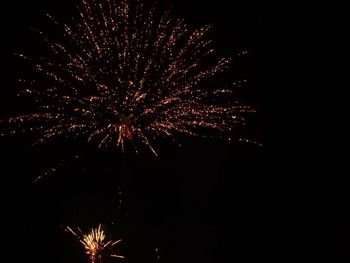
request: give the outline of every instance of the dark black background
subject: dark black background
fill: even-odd
[[[248,82],[245,92],[247,99],[261,110],[252,123],[252,135],[265,143],[262,150],[249,145],[239,145],[197,140],[185,141],[183,148],[166,147],[159,158],[122,156],[117,153],[96,152],[86,146],[84,158],[75,163],[69,164],[55,175],[35,184],[30,182],[41,171],[74,150],[74,143],[35,148],[29,147],[25,138],[1,139],[1,169],[3,237],[6,247],[3,252],[13,262],[87,262],[78,243],[62,230],[63,225],[90,227],[100,222],[105,223],[112,236],[124,239],[119,249],[129,262],[156,262],[155,247],[160,248],[160,262],[348,262],[350,258],[350,219],[349,215],[350,181],[346,162],[349,155],[349,42],[350,10],[345,1],[329,4],[288,1],[225,1],[221,0],[192,1],[176,0],[173,5],[175,14],[186,18],[189,24],[198,25],[210,22],[214,27],[214,38],[220,54],[230,55],[241,49],[248,48],[250,55],[236,62],[238,73],[234,76],[246,78]],[[1,118],[23,106],[16,98],[16,79],[21,68],[13,53],[33,45],[30,27],[44,27],[43,13],[49,12],[64,19],[71,15],[72,1],[13,0],[1,2],[1,9]],[[118,185],[122,185],[122,195],[118,195]],[[120,197],[123,202],[119,210],[118,205]]]

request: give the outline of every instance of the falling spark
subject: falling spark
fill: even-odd
[[[34,112],[10,118],[7,123],[11,129],[3,135],[31,132],[39,132],[38,144],[62,137],[84,138],[89,142],[95,142],[98,148],[114,145],[123,152],[126,145],[132,145],[137,153],[143,144],[156,156],[155,141],[165,137],[175,140],[177,133],[208,138],[212,137],[232,139],[232,132],[237,126],[246,124],[245,114],[255,112],[254,108],[242,104],[234,98],[234,88],[209,88],[202,84],[213,78],[230,67],[231,58],[218,58],[208,37],[210,26],[204,26],[196,30],[190,30],[183,19],[172,19],[168,10],[161,16],[157,15],[155,5],[147,8],[139,1],[132,2],[128,0],[80,0],[78,7],[79,14],[71,24],[60,24],[49,16],[56,26],[60,26],[64,33],[61,41],[51,41],[43,32],[38,31],[49,48],[50,55],[46,58],[35,59],[23,54],[18,55],[33,64],[34,71],[37,77],[33,80],[20,80],[25,86],[22,93],[32,95],[38,103],[38,109]],[[240,141],[251,142],[248,140],[236,138]]]
[[[118,203],[118,208],[121,209],[122,205],[122,191],[120,187],[118,187],[118,198],[119,196]]]
[[[92,228],[87,234],[83,234],[79,227],[75,232],[72,228],[67,226],[65,231],[72,233],[79,241],[84,246],[85,252],[89,257],[91,263],[102,263],[102,257],[119,258],[126,258],[123,256],[111,253],[112,248],[120,242],[121,242],[121,239],[115,241],[111,240],[107,241],[103,230],[100,223],[97,228]]]

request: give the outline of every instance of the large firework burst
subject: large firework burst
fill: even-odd
[[[145,145],[156,155],[153,143],[159,137],[174,138],[175,134],[181,133],[196,136],[230,137],[229,132],[237,126],[245,123],[244,114],[248,112],[255,112],[252,108],[235,101],[232,88],[209,88],[202,84],[229,67],[232,59],[224,58],[217,58],[208,35],[211,26],[205,26],[196,30],[190,30],[182,19],[172,19],[168,10],[162,15],[157,15],[155,6],[147,8],[139,1],[131,2],[127,0],[81,0],[78,18],[69,25],[65,24],[61,25],[51,18],[64,32],[61,41],[53,41],[40,32],[50,51],[50,55],[45,58],[34,59],[22,54],[20,56],[31,61],[38,77],[31,81],[21,80],[25,84],[24,93],[33,94],[39,106],[35,112],[10,118],[11,128],[10,133],[36,131],[40,134],[38,142],[42,143],[62,136],[75,137],[84,137],[88,141],[95,141],[100,147],[114,144],[123,151],[125,142],[131,141],[137,152],[140,145]]]
[[[116,241],[111,240],[107,241],[103,230],[100,223],[97,228],[92,228],[87,234],[83,234],[79,227],[75,232],[71,227],[66,227],[66,231],[72,233],[84,246],[85,252],[89,257],[91,263],[102,263],[103,258],[107,257],[120,258],[124,258],[124,256],[114,254],[112,250],[115,245],[122,241],[120,239]]]

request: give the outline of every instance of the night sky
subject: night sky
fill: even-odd
[[[160,156],[156,158],[149,154],[138,156],[131,154],[122,155],[115,151],[96,151],[92,146],[74,141],[62,141],[38,147],[30,147],[31,136],[0,138],[2,193],[2,237],[6,245],[3,254],[9,257],[11,262],[89,262],[78,242],[62,229],[67,225],[88,228],[104,222],[111,237],[124,239],[117,250],[128,258],[122,262],[160,262],[164,263],[187,262],[350,262],[350,175],[348,171],[349,152],[350,88],[349,82],[350,64],[349,38],[350,34],[350,9],[345,0],[334,4],[306,4],[302,1],[198,0],[167,0],[160,3],[174,3],[174,15],[186,18],[188,24],[195,26],[211,23],[214,27],[212,36],[219,54],[232,55],[245,48],[250,55],[237,59],[230,74],[233,79],[248,79],[247,85],[240,91],[242,98],[259,109],[258,113],[249,120],[247,135],[263,143],[263,149],[247,144],[229,144],[218,141],[184,138],[182,148],[166,142],[159,142]],[[49,28],[43,15],[48,12],[66,22],[74,10],[74,1],[64,0],[14,0],[1,2],[1,64],[0,119],[25,109],[27,105],[16,97],[17,86],[15,81],[25,70],[18,59],[13,55],[17,51],[36,50],[36,36],[30,31],[30,27]],[[31,183],[37,175],[74,153],[79,148],[84,155],[77,162],[69,162],[54,175],[35,184]],[[159,261],[155,248],[159,248]]]

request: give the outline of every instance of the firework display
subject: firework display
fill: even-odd
[[[176,134],[186,134],[192,136],[230,138],[230,131],[236,127],[245,123],[244,113],[255,112],[252,107],[240,104],[234,97],[233,88],[209,88],[202,84],[230,67],[231,59],[217,57],[208,36],[209,26],[204,26],[196,30],[191,30],[182,19],[172,19],[169,10],[159,15],[155,6],[147,7],[138,1],[132,2],[128,0],[81,0],[78,17],[70,24],[60,24],[50,17],[54,24],[63,30],[63,36],[59,41],[51,40],[40,31],[42,38],[48,47],[50,55],[44,58],[32,58],[23,54],[17,54],[34,65],[35,77],[30,80],[19,80],[25,85],[21,93],[32,95],[38,106],[33,112],[13,117],[8,120],[9,131],[3,134],[35,132],[39,135],[38,144],[62,137],[78,137],[96,143],[98,147],[115,146],[123,151],[127,142],[138,152],[144,145],[157,156],[157,151],[154,145],[158,138],[169,138],[174,139]]]
[[[72,233],[79,241],[84,246],[85,252],[89,257],[91,263],[102,263],[104,258],[124,258],[124,256],[118,255],[113,252],[114,246],[121,242],[121,239],[115,241],[111,240],[107,241],[104,231],[100,223],[97,228],[92,228],[89,233],[84,234],[78,227],[76,231],[69,227],[66,227],[66,231]]]
[[[152,218],[146,225],[155,237],[152,245],[155,251],[152,257],[157,262],[166,257],[168,247],[164,246],[165,252],[161,254],[163,234],[159,234],[166,224],[154,227],[158,221],[148,214],[162,209],[163,193],[171,192],[163,181],[158,182],[158,173],[147,172],[145,177],[153,183],[139,184],[150,192],[149,196],[132,193],[138,190],[139,179],[131,173],[139,170],[132,168],[127,159],[133,160],[134,153],[147,153],[151,156],[157,156],[167,140],[179,145],[182,139],[195,137],[252,143],[262,146],[254,141],[239,136],[251,113],[256,113],[255,108],[242,102],[238,97],[238,90],[246,81],[231,82],[227,77],[233,61],[232,57],[222,57],[216,53],[210,34],[211,26],[207,25],[194,29],[181,18],[174,18],[170,9],[163,12],[158,4],[151,4],[138,0],[80,0],[71,21],[59,22],[49,14],[51,31],[35,29],[40,37],[41,44],[35,46],[34,51],[16,53],[24,67],[30,65],[30,70],[25,70],[18,81],[20,87],[19,96],[24,96],[27,103],[23,103],[17,112],[0,120],[0,137],[23,134],[34,139],[34,145],[41,144],[51,147],[52,140],[59,149],[45,159],[39,154],[35,154],[28,160],[41,160],[43,172],[34,179],[34,183],[77,161],[90,152],[89,142],[93,149],[108,148],[106,152],[110,157],[113,148],[122,153],[131,150],[131,154],[118,155],[120,162],[114,162],[118,166],[119,176],[112,179],[100,176],[104,172],[96,169],[103,153],[96,158],[80,161],[85,164],[92,162],[87,167],[93,168],[91,172],[82,171],[86,184],[79,183],[79,188],[89,188],[93,183],[93,190],[107,197],[106,193],[110,188],[111,180],[118,179],[118,209],[123,210],[129,204],[136,204],[135,199],[140,196],[146,200],[142,203],[146,219]],[[107,238],[104,228],[100,225],[85,232],[79,228],[63,227],[81,244],[90,263],[99,263],[122,260],[124,256],[117,254],[116,247],[121,241]],[[95,180],[91,181],[92,174],[105,183],[108,187],[95,186]],[[171,175],[178,170],[167,164],[164,174]],[[126,222],[136,222],[132,215],[143,216],[130,210]],[[157,198],[156,206],[147,205],[148,199]],[[46,164],[52,159],[61,159],[56,165]],[[94,216],[94,201],[87,217]],[[127,196],[129,186],[132,195],[122,202],[122,196]],[[134,253],[121,252],[131,260]],[[111,164],[110,158],[104,158],[103,163]],[[81,171],[73,167],[71,174]],[[124,173],[128,173],[128,179],[124,179]],[[185,171],[192,174],[192,168]],[[73,183],[68,187],[72,188],[77,184]],[[61,184],[54,184],[58,190]],[[74,197],[68,195],[67,201]],[[245,50],[237,55],[246,54]],[[88,202],[94,196],[89,195]],[[78,143],[70,144],[75,139]],[[202,173],[200,168],[195,173]],[[97,203],[99,208],[104,207]]]

